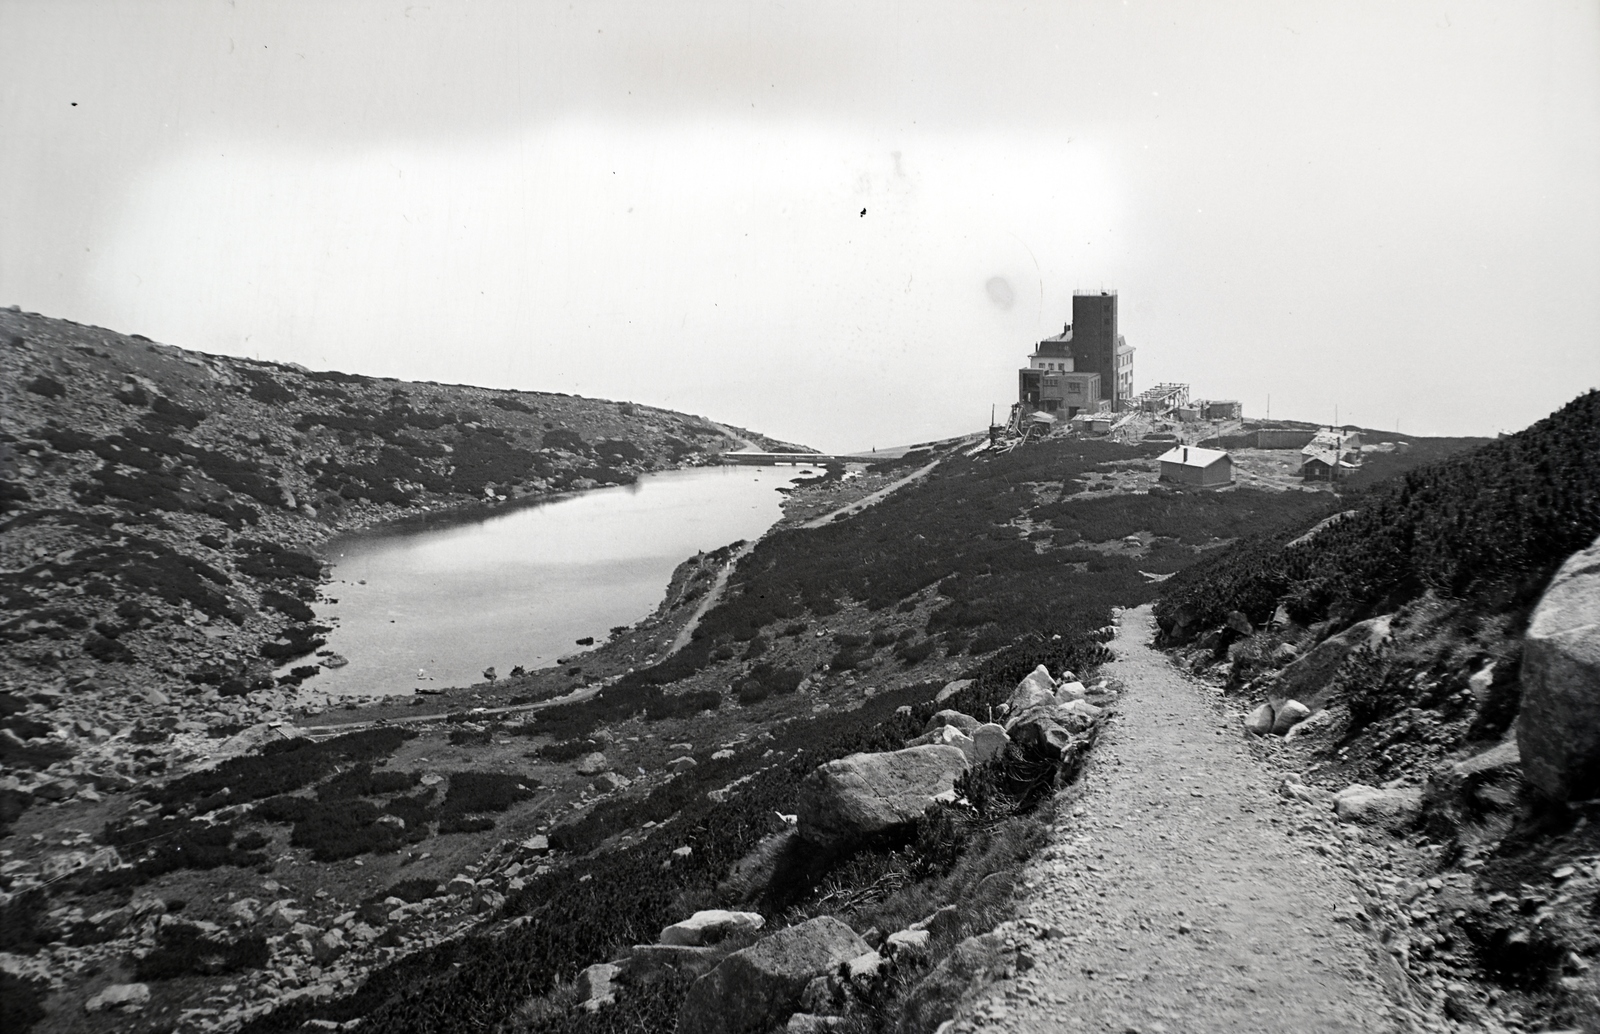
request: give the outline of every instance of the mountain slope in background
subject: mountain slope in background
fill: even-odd
[[[371,378],[198,353],[63,320],[0,310],[0,633],[5,643],[0,682],[9,695],[47,698],[69,735],[46,742],[13,733],[2,747],[5,763],[40,766],[80,752],[89,755],[113,733],[134,724],[146,746],[282,718],[295,685],[317,669],[309,662],[275,681],[271,672],[323,645],[314,610],[322,568],[314,548],[333,533],[420,513],[476,507],[631,481],[641,473],[714,461],[741,434],[775,447],[782,445],[696,417],[644,406],[567,396]],[[97,776],[107,780],[135,778],[175,762],[173,749],[141,766],[122,758]]]

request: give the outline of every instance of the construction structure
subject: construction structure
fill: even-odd
[[[1151,416],[1164,416],[1189,407],[1189,384],[1162,383],[1141,393],[1131,400],[1131,404],[1128,408]]]
[[[1191,487],[1206,488],[1219,488],[1232,483],[1232,459],[1226,451],[1208,449],[1180,444],[1159,457],[1160,481]]]

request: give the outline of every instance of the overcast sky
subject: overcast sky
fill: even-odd
[[[1424,434],[1486,434],[1523,427],[1600,381],[1600,3],[1273,3],[727,2],[618,3],[131,0],[0,0],[0,302],[194,348],[373,374],[631,399],[698,413],[830,450],[881,446],[977,430],[1015,398],[1016,370],[1033,341],[1062,327],[1074,289],[1117,289],[1138,386],[1187,381],[1199,397],[1241,399],[1251,415],[1333,419]]]

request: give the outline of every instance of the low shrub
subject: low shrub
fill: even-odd
[[[162,980],[191,975],[209,976],[261,968],[267,965],[270,953],[263,934],[245,935],[233,940],[209,937],[197,926],[187,923],[173,923],[160,926],[156,946],[135,964],[135,977],[141,981]]]
[[[488,772],[459,771],[450,773],[449,786],[442,807],[442,813],[445,818],[456,814],[486,812],[503,812],[517,803],[531,797],[539,782],[530,777],[511,774]]]

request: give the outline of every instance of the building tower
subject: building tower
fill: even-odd
[[[1071,347],[1076,370],[1100,373],[1103,396],[1111,401],[1115,410],[1121,410],[1134,395],[1132,371],[1134,349],[1128,345],[1118,332],[1116,291],[1074,292]]]

